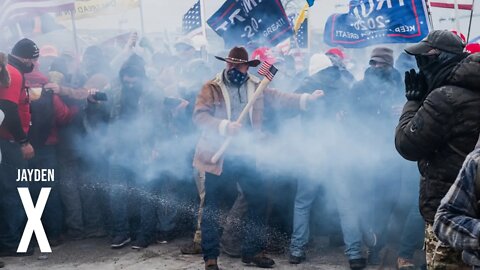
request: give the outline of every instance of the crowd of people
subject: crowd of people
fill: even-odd
[[[413,256],[425,246],[425,269],[457,269],[480,265],[478,193],[476,178],[480,179],[478,149],[474,151],[480,132],[480,55],[466,49],[463,39],[448,30],[435,30],[421,42],[407,47],[398,54],[386,46],[374,47],[365,64],[359,56],[336,47],[313,55],[302,65],[291,56],[269,48],[235,47],[214,57],[199,52],[186,40],[177,41],[174,53],[157,51],[146,39],[139,41],[133,34],[123,50],[114,55],[102,46],[87,47],[81,59],[67,51],[60,52],[53,46],[38,47],[33,40],[25,38],[17,42],[8,54],[0,53],[0,221],[0,257],[33,255],[34,245],[30,245],[26,253],[16,253],[27,218],[16,188],[28,187],[35,201],[43,186],[52,188],[41,219],[51,246],[59,246],[65,242],[89,238],[111,237],[111,248],[143,249],[154,243],[167,243],[187,233],[192,235],[192,241],[180,249],[183,254],[203,254],[206,270],[219,270],[217,260],[221,252],[262,268],[272,268],[276,263],[266,254],[287,252],[290,264],[300,264],[307,259],[308,243],[317,235],[328,236],[330,246],[344,245],[350,269],[359,269],[383,263],[382,251],[393,247],[398,251],[397,268],[405,270],[419,267]],[[20,169],[55,169],[55,182],[16,182]],[[253,95],[266,82],[257,72],[262,62],[273,64],[279,71],[260,95]],[[216,154],[226,141],[231,143],[217,161]]]

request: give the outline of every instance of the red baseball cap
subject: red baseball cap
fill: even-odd
[[[466,52],[471,54],[475,53],[479,53],[480,51],[480,43],[471,43],[466,45],[465,50]]]
[[[330,54],[338,56],[339,58],[343,60],[345,59],[345,55],[344,53],[341,49],[337,48],[334,48],[327,50],[325,54]]]

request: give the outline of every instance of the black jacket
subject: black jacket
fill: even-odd
[[[405,104],[401,118],[396,130],[395,144],[399,153],[408,160],[417,161],[421,175],[420,192],[420,210],[426,222],[433,223],[434,217],[441,200],[447,192],[455,179],[467,154],[473,150],[480,132],[480,53],[469,56],[454,67],[442,80],[441,86],[431,91],[423,102],[415,101],[409,101]]]

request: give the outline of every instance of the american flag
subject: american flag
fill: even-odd
[[[264,61],[260,67],[258,71],[259,74],[265,76],[268,80],[272,81],[274,77],[278,70],[276,67],[269,63],[265,61]]]
[[[447,8],[454,9],[455,7],[455,0],[438,0],[434,1],[430,1],[430,5],[433,7]],[[473,0],[457,0],[458,9],[468,10],[472,10],[473,6]]]
[[[183,34],[190,36],[194,36],[201,33],[202,31],[202,22],[201,9],[200,0],[199,0],[183,15],[182,28]]]
[[[10,24],[18,22],[22,17],[29,17],[46,13],[51,12],[57,12],[69,10],[74,10],[74,6],[75,0],[0,0],[0,28]]]

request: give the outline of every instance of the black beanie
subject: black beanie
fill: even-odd
[[[39,57],[39,51],[38,47],[32,40],[25,38],[16,43],[13,48],[11,54],[18,57],[26,59],[34,59]]]

